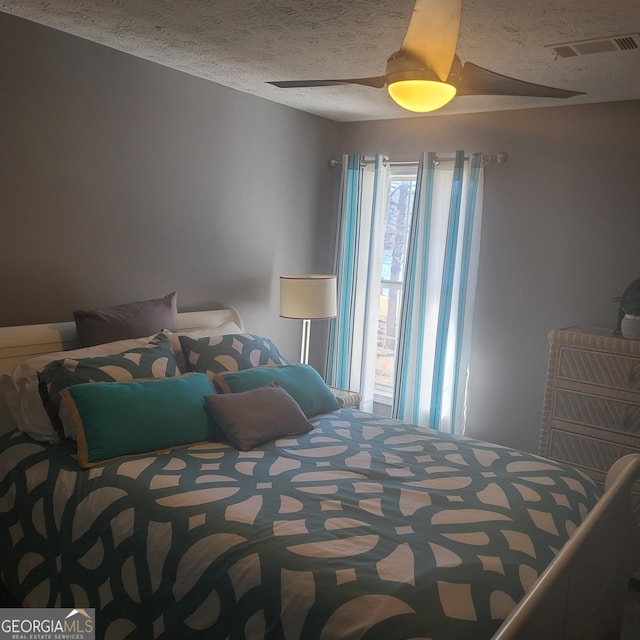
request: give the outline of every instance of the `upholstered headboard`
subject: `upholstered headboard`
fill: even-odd
[[[81,347],[77,340],[74,322],[55,323],[0,327],[0,374],[10,371],[20,363],[37,356]],[[236,309],[231,307],[215,310],[177,313],[177,331],[207,327],[214,327],[231,322],[244,329],[240,316]],[[4,400],[0,393],[0,433],[15,427],[14,421]]]

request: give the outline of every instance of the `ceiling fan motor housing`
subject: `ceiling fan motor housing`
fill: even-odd
[[[440,78],[420,60],[403,51],[396,51],[388,58],[386,66],[385,75],[387,84],[405,80],[425,80],[437,82],[441,82]]]

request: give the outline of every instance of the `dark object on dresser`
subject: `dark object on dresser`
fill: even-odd
[[[619,307],[617,323],[614,335],[621,335],[621,326],[625,313],[632,313],[634,312],[624,308],[626,307],[624,301],[629,299],[640,300],[640,278],[637,278],[626,288],[622,295],[613,299],[619,302]]]

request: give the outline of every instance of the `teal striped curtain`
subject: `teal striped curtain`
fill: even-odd
[[[466,397],[471,334],[477,276],[482,210],[483,171],[481,154],[473,154],[467,162],[464,151],[457,151],[454,162],[438,161],[434,152],[424,153],[419,162],[414,209],[411,223],[402,298],[401,323],[396,354],[393,416],[401,420],[452,433],[464,433]]]
[[[362,396],[362,409],[372,410],[375,375],[375,365],[380,277],[384,234],[385,212],[388,190],[388,170],[381,155],[369,160],[357,155],[344,155],[342,159],[342,174],[334,271],[337,277],[338,297],[338,316],[330,326],[326,379],[331,386],[358,391]]]
[[[419,160],[415,197],[406,255],[394,372],[393,416],[407,422],[455,433],[464,433],[466,395],[481,227],[483,174],[481,153],[466,158],[464,151],[457,151],[454,160],[438,159],[434,152],[424,152]],[[342,158],[342,178],[335,260],[335,271],[338,283],[338,316],[331,326],[327,365],[327,382],[333,386],[359,391],[363,398],[362,409],[372,411],[373,403],[385,218],[388,204],[389,172],[384,156],[376,156],[375,161],[365,161],[361,156],[349,155]]]

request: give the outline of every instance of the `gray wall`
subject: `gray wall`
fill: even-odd
[[[549,329],[579,323],[612,326],[616,311],[609,300],[640,274],[638,149],[640,145],[640,102],[528,110],[466,116],[433,117],[339,125],[265,101],[0,13],[0,309],[0,325],[68,320],[74,308],[160,296],[176,288],[181,310],[208,308],[218,302],[237,305],[251,330],[271,336],[292,360],[298,358],[299,323],[278,318],[278,274],[331,269],[338,171],[327,168],[327,159],[343,152],[384,153],[396,159],[413,159],[421,149],[508,152],[509,163],[486,169],[484,219],[468,413],[468,434],[496,442],[535,451],[541,413],[547,355]],[[324,323],[314,323],[314,361],[320,369]]]
[[[333,217],[333,196],[337,176],[326,164],[337,148],[337,124],[223,87],[0,12],[0,301],[0,325],[70,320],[73,308],[112,304],[159,296],[176,289],[180,311],[209,308],[220,302],[239,307],[249,329],[272,337],[290,357],[298,356],[299,323],[278,318],[278,275],[315,270],[317,221]]]
[[[535,452],[542,409],[548,350],[547,334],[550,329],[577,324],[614,327],[617,313],[609,298],[620,294],[626,285],[640,274],[640,188],[638,153],[640,146],[640,101],[483,114],[352,124],[343,128],[343,149],[368,153],[381,152],[397,159],[414,159],[419,150],[505,152],[510,156],[506,165],[485,168],[484,213],[470,380],[467,435]]]

